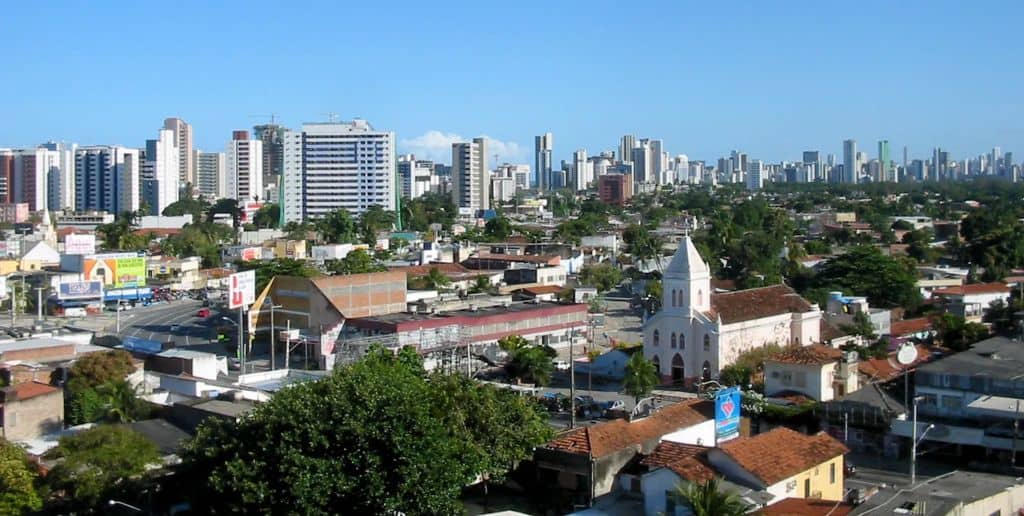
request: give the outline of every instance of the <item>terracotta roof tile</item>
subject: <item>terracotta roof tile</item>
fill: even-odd
[[[533,255],[519,255],[496,253],[478,253],[476,256],[470,257],[467,261],[473,262],[490,260],[503,261],[518,263],[548,264],[555,265],[560,264],[560,257],[556,255],[549,256]]]
[[[893,322],[891,323],[890,334],[894,336],[903,336],[931,330],[932,326],[931,322],[928,318],[922,317],[920,318],[910,319]]]
[[[561,292],[565,288],[555,285],[543,285],[539,286],[528,287],[520,290],[523,292],[528,293],[533,295],[556,294]]]
[[[964,285],[956,287],[952,287],[937,289],[932,292],[933,295],[971,295],[988,294],[1009,293],[1011,288],[1004,283],[995,282],[993,283],[984,283]]]
[[[791,288],[785,285],[772,286],[724,293],[711,294],[711,303],[712,311],[721,317],[723,323],[728,324],[763,318],[786,313],[801,312],[807,312],[811,310],[811,304],[804,299]]]
[[[56,392],[60,389],[46,384],[35,382],[24,382],[4,389],[5,400],[10,401],[30,399],[39,396]]]
[[[807,346],[792,346],[788,347],[780,353],[769,358],[765,361],[768,361],[791,364],[814,365],[821,365],[839,360],[842,356],[842,350],[819,344],[814,344]]]
[[[714,418],[713,405],[710,401],[697,399],[682,402],[667,406],[648,417],[630,422],[622,419],[618,419],[570,431],[549,442],[546,448],[599,457],[655,439],[682,428],[686,428]]]
[[[694,482],[701,483],[713,478],[715,473],[706,460],[707,447],[672,442],[668,441],[663,441],[640,463],[653,469],[660,468],[667,468],[674,472],[682,478]]]
[[[756,514],[762,516],[846,516],[854,509],[850,504],[839,502],[817,499],[788,498],[759,510]]]
[[[392,267],[388,269],[391,271],[401,271],[406,273],[408,277],[412,278],[424,276],[430,273],[431,270],[436,268],[441,273],[450,278],[464,278],[473,276],[472,271],[456,263],[432,263],[424,265],[401,267]]]
[[[831,324],[823,318],[820,320],[820,339],[824,342],[828,342],[834,339],[842,338],[848,336],[846,332]]]
[[[747,471],[769,486],[828,461],[849,451],[847,447],[834,438],[824,433],[809,436],[784,427],[780,427],[753,437],[741,437],[720,445],[719,449],[726,454]]]

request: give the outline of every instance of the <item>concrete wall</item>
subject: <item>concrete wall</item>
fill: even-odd
[[[844,459],[842,455],[770,486],[766,490],[775,496],[769,504],[775,503],[785,498],[819,498],[818,493],[821,499],[836,501],[843,499],[844,469]],[[805,482],[810,479],[810,492],[805,492]],[[832,481],[831,469],[834,469],[835,481]]]
[[[817,365],[794,364],[768,361],[765,364],[765,392],[770,396],[785,390],[798,392],[818,401],[828,401],[834,398],[831,379],[836,363]]]
[[[715,437],[715,421],[712,419],[693,426],[687,427],[665,435],[660,440],[694,445],[707,446],[713,446],[716,444]]]
[[[63,427],[64,409],[64,399],[62,389],[53,392],[36,396],[25,400],[8,400],[2,404],[3,418],[3,437],[9,440],[20,440],[35,439],[42,435],[58,431]]]

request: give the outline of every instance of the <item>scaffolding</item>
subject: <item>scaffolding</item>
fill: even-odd
[[[403,333],[366,336],[340,337],[335,346],[335,367],[354,363],[362,358],[372,346],[376,345],[397,354],[403,347],[409,346],[415,349],[423,359],[425,368],[429,370],[439,370],[446,373],[467,373],[471,375],[486,365],[474,356],[474,351],[481,352],[484,345],[473,343],[470,333],[461,325],[450,325],[437,328],[421,329]]]

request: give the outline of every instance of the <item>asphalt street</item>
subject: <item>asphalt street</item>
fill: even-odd
[[[202,306],[202,302],[189,299],[183,299],[120,312],[120,333],[116,329],[116,322],[107,325],[109,333],[123,338],[132,337],[160,342],[174,342],[175,347],[184,348],[215,353],[221,355],[227,354],[224,346],[212,340],[214,327],[231,324],[221,319],[222,315],[214,310],[209,317],[203,318],[196,316]],[[113,313],[106,317],[114,320]]]

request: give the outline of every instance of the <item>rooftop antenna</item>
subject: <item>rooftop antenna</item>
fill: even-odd
[[[276,125],[277,116],[276,113],[272,113],[268,115],[264,114],[260,115],[249,115],[249,117],[254,118],[269,118],[270,120],[270,124],[272,125]]]
[[[336,123],[338,117],[337,113],[333,112],[328,112],[326,114],[330,123]]]

